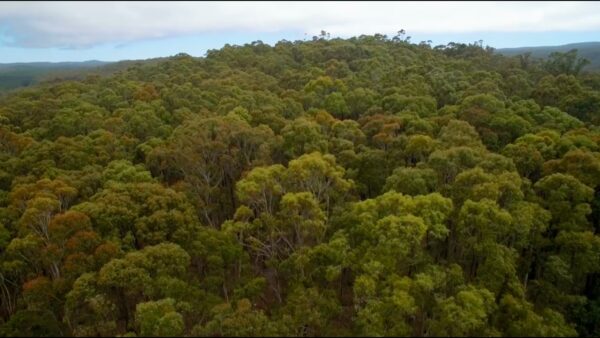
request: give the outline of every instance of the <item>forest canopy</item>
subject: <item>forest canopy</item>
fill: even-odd
[[[149,64],[139,63],[108,76],[91,75],[81,81],[60,81],[22,89],[0,97],[0,336],[516,336],[600,336],[600,74],[579,72],[585,63],[575,52],[553,54],[549,60],[502,56],[478,43],[431,46],[428,42],[413,43],[403,33],[391,38],[381,35],[336,39],[323,34],[310,41],[280,41],[272,47],[259,41],[241,46],[228,45],[201,58],[181,54]]]

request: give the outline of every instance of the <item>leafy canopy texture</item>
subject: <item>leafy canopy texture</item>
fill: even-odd
[[[76,80],[59,80],[7,93],[0,97],[0,336],[600,336],[600,74],[583,72],[585,63],[574,51],[542,61],[527,56],[505,57],[480,44],[416,45],[402,34],[393,38],[380,35],[331,40],[325,32],[311,41],[281,41],[271,47],[259,41],[241,46],[228,45],[199,59],[182,54],[168,58],[127,64],[126,68]]]

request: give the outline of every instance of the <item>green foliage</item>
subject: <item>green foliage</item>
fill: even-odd
[[[554,74],[572,74],[577,75],[590,61],[586,59],[582,58],[577,58],[577,49],[573,49],[565,53],[558,52],[554,52],[549,55],[549,59],[545,62],[544,67],[550,72]]]
[[[128,66],[110,76],[49,83],[4,95],[0,100],[0,332],[4,336],[488,336],[597,336],[600,316],[600,143],[600,82],[595,74],[583,74],[576,53],[556,54],[543,64],[526,56],[505,58],[478,44],[416,45],[401,31],[393,39],[380,35],[331,40],[326,32],[308,42],[281,41],[272,47],[261,42],[209,51],[204,59],[183,55]]]
[[[427,168],[428,169],[409,168],[401,167],[396,169],[395,169],[391,176],[388,177],[384,189],[385,191],[392,190],[405,194],[414,196],[427,194],[435,191],[437,187],[437,176],[434,170]]]
[[[176,337],[182,335],[184,328],[183,316],[176,311],[174,301],[173,299],[164,299],[158,301],[142,303],[138,303],[136,306],[136,321],[139,326],[139,335],[149,337]]]

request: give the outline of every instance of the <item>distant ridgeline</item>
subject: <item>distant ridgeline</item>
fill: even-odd
[[[578,56],[587,59],[590,63],[583,68],[584,71],[596,71],[600,70],[600,42],[586,42],[582,43],[578,43],[555,46],[529,47],[511,48],[496,49],[499,54],[501,54],[508,56],[514,56],[522,54],[531,53],[530,57],[537,58],[547,58],[553,53],[557,52],[561,53],[565,53],[575,49]]]
[[[17,88],[26,87],[40,83],[61,80],[82,80],[88,75],[110,75],[117,71],[126,69],[135,65],[152,63],[165,59],[163,58],[157,58],[145,60],[128,60],[116,62],[107,62],[94,60],[79,62],[60,62],[56,63],[48,62],[18,63],[0,63],[0,93],[6,92]]]
[[[82,70],[93,69],[106,64],[108,62],[94,61],[87,61],[83,62],[65,62],[53,63],[47,62],[25,63],[16,63],[0,64],[0,91],[6,91],[17,88],[29,86],[40,82],[46,79],[56,77],[71,77],[76,74],[80,74]]]

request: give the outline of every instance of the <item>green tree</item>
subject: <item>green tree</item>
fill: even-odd
[[[173,337],[180,336],[184,331],[184,323],[183,316],[176,311],[174,299],[166,299],[142,303],[137,304],[135,317],[137,325],[139,325],[139,333],[141,336],[164,337]]]

